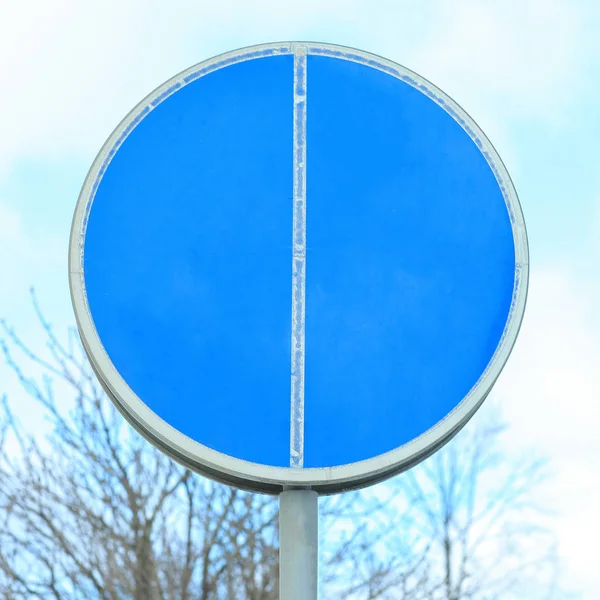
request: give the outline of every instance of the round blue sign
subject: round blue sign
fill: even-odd
[[[109,395],[132,424],[158,447],[190,468],[233,485],[275,493],[287,486],[303,486],[329,493],[373,483],[416,464],[447,442],[472,416],[491,389],[515,342],[524,310],[528,277],[528,252],[523,216],[510,178],[491,144],[464,111],[434,86],[403,67],[364,52],[325,44],[281,43],[248,48],[213,58],[171,79],[138,105],[113,133],[92,166],[77,206],[71,238],[70,283],[78,326],[91,364]]]

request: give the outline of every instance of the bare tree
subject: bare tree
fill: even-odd
[[[393,484],[400,488],[405,503],[413,516],[413,528],[427,544],[429,568],[426,597],[434,600],[496,600],[512,598],[566,598],[566,593],[558,587],[559,566],[556,539],[552,532],[550,515],[534,501],[534,491],[549,475],[548,464],[531,453],[508,458],[502,440],[506,427],[500,419],[497,409],[488,407],[476,424],[470,426],[442,451],[432,457],[418,468],[406,473]]]
[[[46,353],[34,352],[5,322],[2,346],[7,363],[48,420],[47,436],[29,434],[12,413],[8,401],[3,400],[0,443],[0,596],[7,599],[174,600],[276,600],[278,596],[278,519],[276,498],[238,491],[195,476],[160,453],[128,427],[98,385],[74,330],[63,344],[33,301],[46,341]],[[544,465],[536,459],[507,464],[497,447],[503,429],[494,425],[471,429],[421,467],[370,490],[327,498],[320,501],[323,597],[365,600],[385,599],[416,600],[508,599],[544,569],[554,569],[553,538],[539,525],[539,510],[530,504],[531,490],[544,474]]]
[[[49,325],[38,312],[47,337],[49,360],[29,350],[12,330],[5,328],[10,343],[2,344],[8,361],[23,385],[50,421],[49,433],[42,440],[26,433],[4,403],[4,443],[0,463],[0,574],[0,596],[10,598],[83,598],[109,600],[163,600],[237,598],[268,600],[277,596],[277,540],[276,505],[271,498],[245,494],[194,476],[148,444],[128,427],[104,394],[93,375],[74,331],[65,346],[57,339]],[[41,380],[28,376],[12,357],[15,350],[41,371]],[[69,409],[64,398],[74,398]],[[63,400],[56,399],[58,388]],[[14,434],[8,444],[8,432]]]

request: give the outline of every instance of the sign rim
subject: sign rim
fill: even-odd
[[[400,65],[371,53],[343,46],[317,42],[281,42],[250,46],[222,54],[197,64],[168,80],[136,105],[111,134],[96,157],[87,175],[78,199],[71,229],[69,249],[69,286],[79,334],[91,365],[102,386],[122,414],[139,433],[162,451],[188,468],[224,483],[257,492],[276,493],[292,488],[311,488],[322,494],[335,493],[370,485],[415,466],[447,443],[472,417],[486,398],[507,361],[518,336],[525,309],[529,276],[529,255],[526,227],[517,194],[506,168],[494,147],[472,118],[446,94],[421,76]],[[515,253],[515,274],[512,302],[501,338],[486,368],[470,391],[456,406],[431,428],[409,442],[378,456],[345,465],[317,468],[277,467],[250,462],[224,454],[193,440],[174,428],[152,411],[129,387],[112,363],[97,333],[87,299],[84,277],[84,251],[86,226],[96,190],[109,163],[123,141],[147,113],[170,95],[194,79],[234,63],[263,57],[293,54],[296,47],[304,47],[309,53],[357,62],[382,71],[407,83],[431,98],[459,124],[477,145],[493,172],[504,199],[511,224]]]

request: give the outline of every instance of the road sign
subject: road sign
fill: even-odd
[[[528,252],[523,218],[512,183],[494,148],[464,111],[436,87],[405,68],[365,52],[324,44],[281,42],[231,52],[195,66],[162,85],[131,112],[107,141],[87,177],[76,209],[70,248],[70,285],[80,334],[96,374],[123,414],[150,442],[192,469],[239,487],[274,493],[293,485],[327,493],[367,485],[410,467],[440,448],[469,420],[489,392],[514,345],[524,310],[528,277]]]

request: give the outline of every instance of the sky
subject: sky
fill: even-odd
[[[566,580],[581,590],[585,599],[600,599],[600,571],[593,541],[600,539],[599,431],[600,423],[600,269],[600,150],[600,2],[589,0],[309,0],[303,2],[148,0],[3,0],[0,11],[0,316],[10,320],[34,346],[37,340],[28,290],[34,285],[47,315],[58,329],[74,323],[68,292],[66,256],[71,219],[80,187],[97,151],[124,115],[148,93],[177,72],[221,52],[256,43],[285,40],[313,40],[348,45],[379,54],[400,63],[432,81],[462,105],[492,140],[513,178],[525,214],[531,250],[530,296],[521,335],[493,394],[510,425],[509,450],[528,447],[549,457],[554,473],[553,483],[545,488],[543,501],[555,511]],[[0,389],[27,404],[7,368],[0,365]]]

